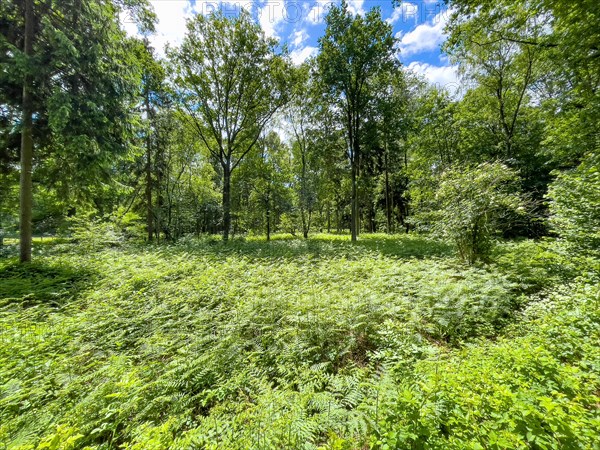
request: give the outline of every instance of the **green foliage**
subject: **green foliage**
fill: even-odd
[[[276,54],[276,40],[266,36],[258,24],[252,21],[250,14],[244,8],[238,16],[228,17],[219,9],[207,16],[199,14],[187,23],[188,32],[180,48],[169,53],[174,73],[174,83],[178,94],[179,106],[186,112],[182,116],[191,123],[200,141],[212,157],[217,172],[221,175],[223,196],[223,240],[228,240],[231,224],[231,173],[255,147],[272,116],[289,101],[289,62],[286,55]]]
[[[600,115],[597,0],[452,0],[444,50],[472,86],[460,97],[432,87],[401,69],[391,25],[376,7],[356,15],[344,0],[330,8],[316,58],[294,69],[285,46],[268,37],[245,8],[233,16],[220,11],[191,17],[181,47],[167,50],[168,62],[159,61],[147,42],[129,38],[119,24],[127,11],[143,32],[152,30],[155,18],[147,0],[0,2],[0,447],[19,450],[206,449],[600,449],[600,290],[600,187],[597,131]],[[19,141],[24,116],[33,117],[35,146],[33,228],[44,235],[34,241],[34,263],[17,264],[15,238],[2,238],[16,229]],[[559,240],[496,242],[497,236],[544,235],[548,209]],[[23,52],[24,10],[33,11],[33,49],[31,57]],[[409,229],[412,222],[430,235],[357,235],[362,231]],[[285,105],[287,133],[293,140],[284,143],[269,126]],[[22,101],[24,80],[32,89],[33,107]],[[238,236],[227,244],[208,234],[220,231]],[[63,228],[68,238],[45,237]],[[524,214],[523,197],[533,206]]]
[[[38,250],[38,266],[17,266],[13,260],[4,260],[0,269],[2,302],[0,306],[0,440],[12,448],[35,448],[43,442],[60,447],[107,449],[188,448],[355,448],[365,446],[388,410],[383,390],[391,377],[411,375],[419,360],[427,361],[430,355],[453,353],[468,341],[479,347],[479,338],[497,335],[514,321],[525,290],[507,275],[457,265],[445,244],[410,236],[368,235],[352,246],[348,236],[316,235],[307,240],[290,239],[288,234],[267,242],[258,238],[224,244],[214,238],[182,241],[179,245],[158,247],[98,247],[74,253],[75,244],[62,243]],[[506,249],[506,254],[519,254],[520,246]]]
[[[362,159],[361,145],[364,140],[369,109],[373,107],[379,77],[400,70],[394,47],[396,41],[392,34],[392,26],[383,20],[379,8],[373,8],[363,16],[351,12],[346,1],[342,0],[340,6],[331,5],[325,19],[326,23],[325,35],[319,39],[320,52],[317,58],[319,77],[338,123],[345,130],[347,145],[345,152],[349,160],[351,172],[351,229],[352,240],[356,241],[359,230],[359,197],[357,180]]]
[[[218,10],[206,17],[200,13],[188,23],[188,32],[180,50],[170,52],[170,56],[175,74],[174,82],[179,94],[182,108],[190,115],[199,138],[220,163],[228,163],[230,168],[237,166],[259,137],[267,122],[276,111],[286,103],[287,95],[286,60],[280,55],[275,54],[276,41],[266,36],[245,10],[235,17],[225,16],[222,11]],[[220,133],[227,133],[227,141]]]
[[[550,207],[552,214],[552,222],[559,234],[578,250],[590,251],[597,255],[600,251],[600,153],[595,152],[588,155],[576,169],[559,174],[551,186],[548,195],[552,201]]]
[[[74,216],[69,219],[69,225],[66,231],[71,238],[78,244],[78,249],[84,252],[97,250],[109,246],[118,246],[123,244],[127,240],[139,240],[143,236],[144,230],[144,226],[138,214],[132,212],[119,209],[109,216],[105,217],[96,217],[93,213],[83,214],[79,216]]]
[[[269,240],[272,233],[278,228],[281,221],[281,216],[292,209],[292,193],[289,187],[291,179],[291,161],[289,147],[283,143],[275,132],[271,132],[257,141],[257,149],[247,156],[245,161],[241,165],[238,174],[234,177],[236,189],[234,189],[234,198],[239,197],[238,211],[237,215],[244,229],[259,234],[265,234]]]
[[[484,163],[470,169],[460,168],[447,169],[441,173],[439,185],[435,194],[434,210],[424,215],[434,234],[448,238],[456,245],[461,259],[471,264],[479,259],[487,260],[491,253],[494,234],[498,232],[502,219],[512,211],[522,208],[515,184],[517,177],[516,173],[500,163]]]
[[[27,268],[14,263],[10,259],[0,260],[0,278],[2,278],[2,285],[0,289],[0,303],[3,307],[8,305],[13,306],[17,304],[22,307],[27,307],[35,305],[58,306],[75,297],[80,290],[93,279],[93,273],[83,270],[78,270],[73,266],[56,262],[45,263],[47,262],[34,263]]]
[[[525,311],[524,320],[516,331],[494,343],[486,342],[470,346],[455,354],[439,354],[418,363],[413,374],[403,378],[399,387],[385,389],[389,399],[384,400],[384,418],[381,422],[374,448],[381,449],[419,448],[436,449],[592,449],[598,446],[597,436],[600,431],[600,417],[598,413],[598,388],[600,384],[600,354],[597,343],[600,338],[600,316],[598,312],[598,287],[583,284],[575,290],[561,290],[552,294],[551,298],[534,303]]]

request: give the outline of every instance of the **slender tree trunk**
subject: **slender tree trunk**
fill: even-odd
[[[20,163],[21,167],[20,180],[20,260],[22,263],[31,261],[32,238],[32,209],[33,197],[32,174],[33,152],[33,132],[32,115],[33,111],[31,92],[32,79],[28,68],[24,80],[23,87],[22,110],[23,115],[22,122],[22,133]],[[24,0],[25,12],[24,16],[25,22],[24,52],[27,57],[31,57],[33,53],[34,23],[33,4],[33,0]]]
[[[357,185],[357,181],[356,170],[355,164],[352,164],[351,177],[352,190],[351,199],[351,218],[350,223],[351,227],[351,239],[353,243],[357,241],[358,207]]]
[[[164,172],[167,166],[165,157],[164,148],[161,147],[161,144],[157,144],[155,152],[155,161],[154,165],[155,173],[155,180],[156,206],[154,218],[154,233],[157,243],[160,243],[161,233],[163,228],[162,209],[163,211],[164,200],[162,192],[163,186]],[[163,188],[168,192],[169,186],[167,177]]]
[[[304,239],[308,239],[308,237],[311,225],[311,219],[312,213],[313,212],[309,211],[307,213],[308,216],[306,221],[306,225],[303,229],[303,237]]]
[[[354,114],[349,108],[347,111],[347,121],[348,139],[351,170],[351,212],[350,223],[351,241],[356,243],[357,237],[357,216],[358,212],[357,203],[356,168],[358,155],[357,154],[357,137],[355,131],[355,121]]]
[[[353,134],[352,144],[353,148],[352,166],[351,170],[352,172],[352,181],[351,220],[351,241],[356,243],[359,232],[359,204],[357,180],[358,176],[359,160],[360,146],[358,129],[356,129]]]
[[[231,195],[230,191],[231,183],[231,173],[230,164],[228,160],[223,166],[223,193],[222,197],[223,219],[223,241],[226,242],[229,240],[229,236],[231,224]]]
[[[307,209],[308,200],[307,202],[308,192],[306,176],[307,167],[306,154],[306,146],[302,144],[301,167],[301,193],[300,198],[302,227],[303,229],[303,235],[304,239],[308,239],[309,226],[306,215],[308,214]]]
[[[373,202],[370,202],[370,229],[371,233],[375,233],[376,231],[376,213],[375,206]]]
[[[148,240],[150,243],[153,239],[154,229],[154,222],[152,202],[152,156],[150,132],[150,114],[151,116],[149,101],[149,94],[146,88],[145,97],[145,106],[147,118],[149,120],[147,133],[146,134],[146,183],[145,192],[147,208],[146,207]]]
[[[305,204],[303,200],[301,198],[301,205],[300,209],[302,226],[302,230],[304,239],[308,238],[309,229],[310,225],[309,226],[310,219],[306,217],[309,213],[305,210]]]
[[[266,240],[270,242],[271,234],[271,221],[270,200],[270,193],[268,189],[267,193],[265,205],[266,218]]]
[[[303,208],[301,208],[301,212],[302,230],[304,239],[306,239],[308,236],[308,231],[306,223],[306,219],[305,212]]]
[[[384,157],[385,161],[384,160],[385,168],[385,205],[386,209],[387,229],[387,233],[390,234],[391,232],[391,207],[390,196],[389,175],[388,158],[387,139],[385,145]]]

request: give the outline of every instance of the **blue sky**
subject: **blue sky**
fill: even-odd
[[[185,20],[195,14],[206,14],[219,7],[227,14],[237,14],[241,8],[248,10],[263,29],[267,35],[278,38],[281,43],[287,43],[293,62],[299,63],[318,52],[318,39],[324,32],[324,19],[329,5],[340,0],[297,1],[289,0],[150,0],[159,20],[156,34],[150,38],[159,54],[164,54],[164,46],[168,43],[172,46],[179,45],[185,33]],[[349,0],[348,4],[353,13],[363,14],[373,7],[380,7],[383,18],[392,24],[394,33],[399,40],[399,56],[406,69],[420,74],[433,84],[453,90],[457,87],[456,67],[451,66],[440,50],[440,45],[446,40],[443,30],[449,14],[443,1],[433,0],[419,0],[403,1],[401,6],[394,8],[391,0]],[[136,33],[134,25],[123,19],[124,26],[130,34]]]

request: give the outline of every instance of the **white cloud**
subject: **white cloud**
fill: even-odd
[[[419,17],[419,7],[417,4],[409,2],[402,2],[399,6],[395,8],[390,18],[386,19],[386,22],[393,24],[400,20],[404,23],[411,21],[417,22]]]
[[[137,26],[128,14],[124,12],[121,12],[120,15],[119,19],[122,27],[124,29],[128,36],[136,36],[138,35],[138,31]]]
[[[348,10],[354,15],[358,14],[363,15],[365,14],[365,11],[363,7],[364,3],[364,0],[353,0],[348,2]]]
[[[408,56],[425,51],[435,50],[445,41],[446,37],[444,29],[450,14],[447,10],[437,14],[431,22],[426,23],[419,25],[413,30],[407,33],[397,32],[396,37],[400,39],[399,48],[402,56]]]
[[[189,0],[149,0],[155,12],[158,20],[156,27],[156,32],[148,37],[151,45],[156,51],[159,56],[163,56],[166,43],[173,47],[180,46],[187,30],[186,20],[197,14],[207,15],[220,9],[225,15],[238,15],[241,8],[251,13],[255,3],[249,0],[236,1],[232,0],[197,0],[193,6]],[[128,19],[126,13],[120,16],[122,26],[129,36],[139,36],[136,24]]]
[[[309,37],[308,33],[305,29],[301,29],[299,30],[294,32],[292,36],[291,44],[296,48],[301,46]]]
[[[311,46],[305,46],[307,47],[297,49],[289,53],[292,61],[295,65],[299,65],[303,63],[307,59],[312,56],[315,56],[318,52],[318,48]]]
[[[239,14],[241,8],[251,13],[255,3],[250,0],[243,0],[239,1],[231,0],[196,0],[194,7],[194,12],[200,14],[206,15],[218,10],[221,10],[226,16]]]
[[[287,11],[285,3],[282,1],[267,1],[265,5],[258,10],[258,21],[263,30],[268,37],[279,37],[277,33],[281,23],[287,19]]]
[[[186,31],[186,19],[192,17],[194,12],[188,0],[163,1],[157,0],[151,0],[151,4],[156,14],[158,21],[156,28],[156,32],[148,37],[150,44],[156,51],[158,55],[164,56],[164,49],[167,42],[172,46],[177,46],[181,44]],[[128,34],[132,36],[138,35],[137,26],[123,14],[120,19],[123,27]]]
[[[158,19],[157,31],[156,36],[150,40],[159,54],[163,54],[165,45],[168,43],[175,47],[180,45],[186,32],[186,19],[193,17],[193,11],[188,1],[177,0],[179,1],[153,1],[152,3]]]
[[[460,85],[458,71],[458,67],[453,65],[441,66],[435,66],[428,63],[420,62],[412,62],[408,65],[407,69],[424,77],[429,82],[439,88],[448,90],[451,93],[455,93],[460,89]]]

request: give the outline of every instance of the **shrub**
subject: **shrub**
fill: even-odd
[[[117,246],[121,244],[126,240],[139,239],[143,236],[144,230],[144,225],[138,214],[117,210],[112,215],[101,218],[94,217],[90,215],[75,216],[69,219],[69,231],[72,238],[78,243],[78,247],[84,251],[97,250],[107,246]]]
[[[552,214],[551,222],[562,238],[578,249],[596,253],[600,252],[600,152],[589,154],[576,169],[559,174],[549,189],[548,197],[551,199],[550,208]]]
[[[437,235],[448,238],[454,242],[462,259],[471,264],[479,259],[487,260],[491,253],[494,235],[499,231],[499,225],[509,211],[517,211],[521,209],[521,201],[517,191],[516,183],[518,178],[516,172],[499,163],[484,163],[468,170],[448,169],[443,173],[435,197],[437,209],[433,215],[432,231]]]

